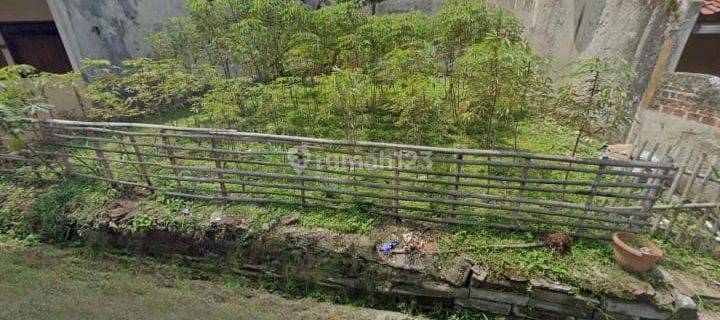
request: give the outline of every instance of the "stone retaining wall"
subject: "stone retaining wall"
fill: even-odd
[[[697,308],[691,299],[679,294],[655,294],[651,297],[642,292],[632,297],[594,297],[586,293],[577,292],[574,288],[542,279],[490,275],[482,265],[462,256],[440,260],[437,255],[411,254],[399,254],[387,255],[378,253],[372,240],[367,236],[340,234],[320,229],[309,230],[295,225],[293,218],[263,226],[264,232],[250,236],[247,229],[236,224],[229,229],[224,225],[222,234],[211,229],[203,240],[161,230],[133,233],[115,233],[108,231],[84,233],[88,242],[102,241],[116,247],[152,253],[175,253],[201,256],[211,253],[224,257],[223,263],[236,273],[247,277],[283,283],[299,280],[350,297],[369,297],[375,301],[394,303],[413,299],[418,305],[449,308],[460,307],[519,318],[544,319],[697,319]]]

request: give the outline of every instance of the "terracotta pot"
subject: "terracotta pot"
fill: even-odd
[[[614,255],[614,259],[619,266],[626,271],[639,273],[648,271],[656,262],[658,260],[663,257],[663,253],[660,247],[649,241],[642,243],[642,246],[648,250],[642,251],[638,248],[631,247],[628,243],[635,238],[635,235],[630,233],[619,232],[614,234],[613,233]]]

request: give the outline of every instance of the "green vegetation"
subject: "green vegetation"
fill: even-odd
[[[333,296],[319,291],[311,292],[304,296],[286,296],[268,291],[263,284],[228,274],[209,265],[192,265],[180,260],[156,260],[146,257],[133,257],[110,251],[93,251],[87,248],[73,248],[59,249],[53,246],[29,243],[0,238],[0,271],[4,275],[0,285],[0,319],[90,319],[122,317],[136,319],[288,319],[372,319],[378,316],[378,311],[362,308],[368,306],[360,303],[340,305],[327,302],[337,302]],[[423,313],[435,319],[493,319],[478,313],[469,313],[434,310],[424,312],[402,305],[389,308],[418,316],[424,320]]]
[[[416,13],[365,17],[357,3],[347,2],[313,11],[300,3],[283,1],[194,0],[188,2],[189,18],[168,20],[165,30],[152,37],[158,60],[127,60],[120,69],[101,61],[85,61],[86,71],[90,76],[89,97],[96,103],[95,116],[107,119],[117,119],[150,114],[161,114],[170,108],[191,109],[199,114],[198,121],[212,127],[232,127],[242,130],[296,135],[440,145],[459,143],[486,148],[514,146],[518,130],[549,99],[549,80],[544,71],[544,62],[532,53],[520,36],[522,28],[517,19],[498,8],[473,0],[448,1],[436,15]]]
[[[0,210],[0,232],[16,239],[55,241],[68,241],[67,226],[76,226],[68,240],[76,240],[77,235],[103,224],[119,231],[136,232],[153,229],[175,231],[203,239],[215,219],[230,217],[250,217],[249,236],[271,227],[285,217],[297,214],[300,225],[309,228],[325,228],[343,233],[374,234],[374,230],[389,222],[367,213],[350,211],[334,212],[318,209],[308,209],[301,211],[287,207],[259,206],[239,204],[220,206],[157,196],[139,198],[137,208],[126,211],[132,215],[119,222],[107,222],[106,217],[118,207],[118,198],[127,199],[131,194],[80,180],[70,180],[59,185],[29,185],[3,179],[0,188],[3,195]],[[612,260],[612,248],[609,242],[581,239],[574,239],[571,255],[557,257],[547,248],[509,250],[485,248],[490,245],[542,242],[541,236],[523,232],[511,232],[489,228],[447,227],[440,233],[441,251],[465,248],[474,260],[485,266],[493,277],[505,275],[528,278],[541,277],[579,287],[597,294],[606,293],[620,295],[636,286],[641,286],[645,278],[636,278],[619,269]],[[720,278],[720,262],[692,248],[679,248],[673,244],[660,242],[667,255],[662,264],[666,269],[682,271],[691,270],[703,279],[712,280]]]
[[[434,15],[417,13],[365,17],[356,2],[347,2],[313,11],[293,1],[189,0],[189,18],[168,20],[165,29],[152,37],[157,59],[131,59],[116,67],[105,61],[84,61],[89,80],[88,96],[96,106],[87,114],[91,119],[126,120],[342,139],[355,139],[472,148],[492,148],[595,157],[603,143],[596,138],[608,136],[627,123],[627,92],[622,88],[632,76],[624,62],[593,60],[579,61],[561,82],[553,84],[545,68],[547,63],[533,54],[520,36],[522,28],[517,19],[495,7],[476,0],[450,0]],[[161,228],[203,238],[213,220],[226,214],[252,217],[251,234],[296,213],[301,227],[320,227],[344,233],[369,234],[384,222],[358,205],[339,211],[276,206],[220,205],[176,199],[159,192],[151,195],[70,178],[56,184],[27,183],[3,177],[0,182],[0,233],[28,241],[68,243],[92,228],[107,227],[114,231],[142,232]],[[469,255],[486,265],[494,276],[510,273],[522,277],[542,276],[604,294],[637,280],[627,275],[612,262],[610,243],[576,239],[570,256],[556,257],[548,249],[500,250],[481,248],[490,245],[541,241],[536,234],[464,227],[446,227],[443,249],[474,248]],[[17,137],[30,123],[24,120],[43,111],[42,90],[3,85],[0,90],[0,129]],[[141,275],[142,284],[130,282],[118,290],[140,293],[138,301],[125,297],[117,303],[145,306],[147,296],[170,294],[181,298],[166,302],[169,310],[181,310],[188,315],[198,311],[182,289],[157,288],[146,275]],[[696,268],[704,279],[720,279],[720,264],[694,250],[679,250],[664,243],[669,253],[665,265],[673,269]],[[74,258],[58,263],[59,269],[39,270],[39,280],[52,282],[56,271],[85,275],[102,283],[101,294],[130,277],[124,268],[115,276],[67,265],[85,258]],[[132,215],[119,221],[104,221],[108,214],[124,208],[120,201],[130,199],[140,207],[127,209]],[[32,77],[31,69],[0,69],[0,82]],[[467,173],[520,176],[520,171],[493,171],[483,166],[468,166]],[[0,261],[0,268],[28,263],[11,255]],[[75,162],[95,155],[91,150],[73,153]],[[213,283],[212,288],[232,296],[238,292]],[[173,286],[186,286],[182,277],[172,272]],[[102,170],[94,163],[84,163],[84,173]],[[176,145],[196,146],[197,140],[177,139]],[[132,182],[138,179],[134,172],[115,176]],[[232,305],[224,304],[217,313],[238,312]],[[15,268],[18,283],[31,275]],[[179,161],[186,165],[214,166],[208,162]],[[414,314],[418,307],[408,303],[399,308]],[[156,187],[174,187],[174,181],[157,181]],[[197,183],[196,187],[217,190],[217,184]],[[469,315],[445,314],[436,316],[466,319]],[[168,174],[169,170],[150,169],[149,174]],[[579,173],[573,180],[593,180]],[[91,286],[85,280],[67,285]],[[271,146],[254,150],[278,152]],[[568,196],[565,201],[585,200]],[[309,195],[331,197],[320,192]],[[27,300],[38,294],[30,291]]]
[[[576,155],[580,140],[584,136],[598,136],[611,134],[615,131],[630,124],[631,120],[627,111],[627,91],[621,86],[636,76],[623,61],[609,61],[597,58],[577,62],[576,70],[569,75],[565,81],[569,83],[559,88],[557,97],[553,110],[566,126],[577,130],[577,135],[571,156]]]
[[[33,66],[23,65],[12,65],[0,69],[0,132],[4,132],[12,137],[14,141],[10,143],[10,149],[16,150],[22,148],[23,144],[18,137],[27,129],[30,124],[30,118],[34,118],[39,116],[44,113],[49,113],[52,108],[44,97],[45,75],[39,74]],[[23,79],[31,79],[35,81],[24,82]]]

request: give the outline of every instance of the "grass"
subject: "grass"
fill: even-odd
[[[99,217],[109,210],[108,206],[118,197],[136,196],[129,190],[109,188],[105,185],[76,180],[68,180],[60,185],[49,186],[26,184],[4,178],[0,183],[0,191],[6,195],[5,203],[0,209],[0,231],[18,238],[39,236],[44,241],[58,241],[67,240],[65,225],[73,223],[81,234],[83,229],[97,227]],[[260,206],[240,204],[217,205],[168,197],[158,194],[139,197],[141,209],[136,217],[115,228],[136,231],[159,228],[191,234],[203,235],[213,217],[229,214],[251,217],[254,221],[251,227],[257,230],[276,222],[284,216],[297,215],[301,225],[308,228],[323,228],[345,233],[369,234],[382,223],[379,219],[355,208],[340,211],[279,206]],[[484,264],[495,275],[511,273],[527,277],[543,277],[573,285],[598,293],[622,290],[641,281],[623,272],[612,262],[612,249],[609,243],[576,238],[570,256],[556,257],[546,248],[515,250],[478,249],[471,253],[472,257]],[[479,248],[486,245],[535,242],[543,240],[530,233],[501,231],[495,229],[463,227],[444,227],[445,249],[464,248]],[[570,130],[542,122],[525,124],[520,129],[517,143],[520,149],[532,152],[552,154],[566,154],[572,148],[575,133]],[[668,252],[667,267],[680,270],[699,269],[698,274],[707,279],[720,279],[720,266],[718,262],[693,250],[675,249],[669,244],[663,244]],[[177,112],[142,121],[183,126],[200,126],[194,115],[188,112]],[[602,142],[590,139],[584,139],[578,155],[596,157]],[[28,210],[16,210],[24,207]],[[218,185],[207,185],[214,188]]]
[[[378,317],[378,311],[361,307],[364,301],[344,301],[345,305],[333,304],[338,298],[319,291],[310,292],[301,297],[283,295],[263,289],[270,285],[223,273],[215,265],[206,267],[173,260],[158,260],[147,257],[130,256],[110,250],[97,251],[84,247],[72,247],[63,249],[50,245],[14,240],[0,236],[0,273],[4,275],[0,282],[0,319],[201,319],[373,319]],[[501,319],[475,312],[438,309],[421,311],[413,302],[396,305],[390,308],[420,318],[467,320],[480,319]]]
[[[539,277],[578,287],[595,294],[611,294],[622,296],[627,289],[629,285],[638,285],[643,281],[623,271],[612,261],[612,245],[608,242],[586,239],[574,239],[570,254],[561,256],[554,255],[548,248],[520,249],[515,250],[484,248],[491,245],[529,243],[544,241],[541,237],[530,233],[502,231],[494,229],[458,227],[450,231],[451,235],[444,247],[448,250],[452,248],[479,248],[470,252],[471,257],[482,264],[489,272],[491,276],[496,277],[507,275],[517,276],[529,279]]]
[[[4,276],[0,284],[0,319],[92,319],[105,318],[138,319],[280,319],[292,318],[313,319],[364,319],[370,316],[370,311],[354,307],[333,305],[309,299],[299,300],[290,300],[265,291],[252,288],[242,279],[231,278],[207,280],[194,278],[188,271],[178,267],[131,257],[115,256],[109,257],[95,257],[81,250],[62,250],[46,245],[25,246],[17,243],[1,243],[0,270]]]
[[[530,233],[506,231],[488,228],[462,227],[438,228],[445,233],[443,250],[459,248],[480,248],[471,252],[472,258],[486,266],[493,275],[498,276],[507,273],[529,277],[542,277],[581,287],[596,293],[616,292],[642,280],[632,277],[618,268],[612,260],[611,243],[584,239],[575,239],[570,256],[556,257],[546,248],[514,250],[481,249],[484,246],[498,244],[541,242],[539,237]],[[156,195],[140,198],[140,209],[134,219],[116,227],[138,231],[144,228],[161,228],[191,234],[203,235],[212,218],[218,215],[232,214],[252,218],[251,228],[259,230],[269,223],[275,223],[285,216],[296,214],[301,225],[308,228],[323,228],[345,233],[368,234],[381,225],[381,219],[359,211],[301,210],[289,207],[242,205],[219,206]],[[99,184],[71,179],[59,185],[29,185],[5,179],[0,179],[0,188],[6,200],[0,208],[1,233],[22,239],[59,240],[48,236],[42,223],[65,223],[69,221],[37,218],[60,212],[76,225],[81,234],[83,229],[96,227],[98,217],[108,211],[108,205],[118,196],[127,195],[121,190],[111,189]],[[720,261],[688,248],[679,248],[668,243],[661,243],[668,255],[663,264],[669,269],[680,270],[691,270],[706,279],[720,279]],[[36,221],[35,230],[27,221]],[[188,209],[188,215],[183,214],[184,209]]]

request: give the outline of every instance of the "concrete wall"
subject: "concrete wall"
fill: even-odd
[[[164,20],[170,17],[177,17],[187,15],[184,9],[185,0],[56,0],[46,0],[49,6],[74,68],[79,70],[81,58],[98,58],[107,59],[115,63],[129,58],[146,56],[151,53],[150,45],[146,40],[148,35],[159,30]]]
[[[38,80],[33,78],[22,79],[5,85],[17,85],[32,90],[33,92],[46,98],[49,104],[53,105],[53,114],[56,118],[65,119],[85,119],[89,114],[92,103],[87,97],[84,83],[80,75],[71,82],[65,77],[49,76],[42,78],[44,88],[39,87]]]
[[[665,6],[667,1],[647,0],[487,0],[515,13],[526,25],[525,35],[535,51],[542,56],[555,60],[557,69],[580,58],[620,56],[636,64],[639,77],[631,86],[634,99],[634,107],[638,104],[658,57],[659,49],[669,25],[669,14]],[[166,18],[185,15],[184,0],[47,0],[73,65],[77,70],[81,58],[106,58],[116,63],[128,58],[148,55],[151,51],[146,36],[156,30]],[[376,13],[388,13],[418,10],[433,12],[439,10],[443,0],[386,0],[377,4]],[[306,0],[309,6],[316,7],[318,0]]]
[[[679,35],[678,43],[684,43],[688,34],[679,32],[688,30],[678,27],[692,6],[697,17],[697,5],[691,5],[695,0],[683,0],[678,11],[679,21],[673,21],[672,15],[666,7],[667,1],[649,0],[485,0],[489,3],[494,3],[518,16],[525,24],[525,37],[535,52],[543,57],[552,59],[556,71],[563,72],[563,67],[579,59],[594,57],[621,57],[633,63],[638,76],[629,86],[631,92],[632,106],[631,114],[637,110],[657,62],[664,40],[670,36]],[[377,5],[377,13],[387,13],[417,10],[434,12],[441,7],[443,0],[385,0]],[[683,49],[681,44],[678,49],[673,49],[671,54]]]
[[[709,75],[689,73],[669,73],[663,79],[651,103],[647,106],[639,109],[636,118],[636,123],[630,135],[630,139],[639,139],[639,141],[648,141],[649,145],[662,144],[663,150],[668,146],[677,146],[677,151],[673,152],[674,160],[679,164],[683,164],[690,151],[694,157],[686,167],[686,171],[692,171],[702,154],[706,154],[709,163],[719,164],[720,156],[720,77]],[[718,195],[718,184],[712,183],[704,190],[703,200],[714,201]],[[700,183],[698,180],[693,186],[691,196],[697,195]],[[686,180],[684,179],[679,190],[683,190]],[[708,168],[706,164],[701,173],[703,174]]]
[[[720,77],[709,75],[689,73],[670,73],[665,76],[651,104],[646,108],[642,108],[638,111],[637,122],[631,136],[645,140],[694,148],[699,152],[704,152],[712,156],[720,156]]]

